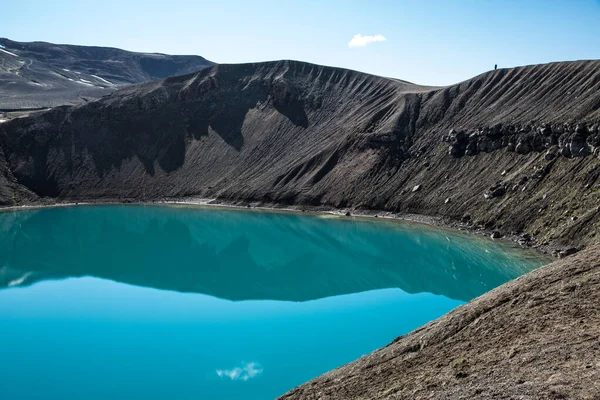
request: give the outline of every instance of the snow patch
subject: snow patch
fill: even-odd
[[[94,85],[90,82],[82,79],[78,81],[74,81],[76,82],[87,86],[92,86],[92,87],[96,86]]]
[[[9,120],[4,119],[0,119],[0,123],[3,123]]]
[[[95,75],[90,75],[93,77],[106,83],[110,85],[114,85],[111,82],[107,81],[107,80]]]
[[[2,52],[10,55],[16,57],[18,57],[18,55],[3,49],[0,49],[0,52]]]
[[[69,69],[63,69],[63,71],[67,72],[71,72],[70,71]]]

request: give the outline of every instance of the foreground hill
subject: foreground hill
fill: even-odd
[[[597,399],[600,392],[600,320],[600,248],[594,247],[567,259],[548,265],[504,285],[452,311],[447,315],[397,339],[387,346],[350,364],[330,372],[284,395],[281,399],[461,399]]]
[[[584,244],[594,239],[600,219],[597,209],[600,139],[600,61],[557,63],[492,71],[451,87],[430,88],[341,69],[290,61],[264,63],[215,66],[193,74],[130,87],[83,106],[56,108],[42,115],[0,124],[0,168],[5,182],[0,192],[0,202],[7,205],[44,198],[63,200],[152,199],[194,197],[215,198],[230,201],[361,208],[432,215],[510,233],[525,234],[523,241],[555,242],[562,246]]]
[[[113,48],[86,46],[60,45],[43,42],[34,42],[24,43],[0,38],[0,111],[50,107],[66,104],[77,104],[94,99],[127,85],[189,73],[214,64],[200,56],[176,56],[154,53],[135,53]]]

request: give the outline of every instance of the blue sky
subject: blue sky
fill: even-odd
[[[117,47],[135,51],[201,55],[216,62],[230,63],[286,59],[293,59],[348,68],[423,84],[446,85],[464,80],[492,68],[495,63],[503,67],[567,60],[600,58],[600,0],[391,0],[387,1],[317,0],[228,0],[196,1],[172,0],[115,0],[93,1],[2,0],[0,6],[0,36],[20,41],[44,40],[48,42]],[[348,44],[356,34],[385,37],[363,47],[351,48]]]

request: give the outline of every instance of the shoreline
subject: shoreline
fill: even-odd
[[[419,214],[397,213],[389,211],[346,208],[341,209],[330,206],[286,205],[275,203],[250,202],[242,201],[236,202],[212,198],[191,198],[169,199],[149,201],[138,201],[130,199],[117,200],[117,199],[74,201],[63,202],[57,201],[25,204],[16,206],[0,206],[0,212],[13,211],[23,211],[50,208],[100,205],[175,206],[180,206],[214,208],[220,208],[244,211],[280,212],[287,213],[327,215],[343,218],[358,218],[371,221],[380,220],[413,223],[443,229],[447,229],[454,232],[472,235],[506,244],[513,248],[532,251],[551,262],[559,258],[558,253],[562,248],[552,244],[537,244],[535,236],[523,244],[523,236],[507,234],[495,239],[491,237],[493,231],[467,223],[453,221],[438,217]]]

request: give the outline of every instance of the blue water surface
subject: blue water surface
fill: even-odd
[[[125,206],[88,206],[0,213],[0,399],[271,399],[318,375],[360,357],[489,290],[542,264],[543,260],[489,240],[413,224],[313,215],[179,207]]]

